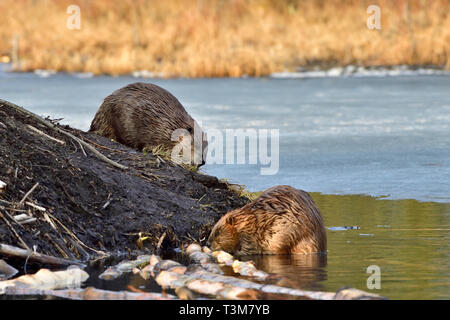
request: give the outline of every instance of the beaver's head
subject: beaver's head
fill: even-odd
[[[177,129],[173,131],[171,139],[174,142],[172,148],[172,159],[174,162],[193,165],[199,167],[205,164],[207,155],[208,146],[207,135],[194,120],[191,125],[186,128]]]
[[[239,236],[235,224],[236,223],[233,210],[223,216],[219,220],[214,226],[208,239],[208,243],[209,247],[213,250],[222,250],[231,253],[233,253],[239,250]]]

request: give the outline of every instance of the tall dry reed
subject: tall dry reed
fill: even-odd
[[[0,54],[7,61],[14,50],[20,60],[20,70],[51,69],[62,71],[92,72],[96,74],[124,74],[139,70],[147,70],[166,76],[204,77],[223,76],[236,77],[244,75],[259,76],[285,70],[292,70],[299,66],[321,65],[326,66],[356,64],[365,66],[369,65],[430,64],[450,69],[450,0],[444,0],[329,0],[323,1],[269,0],[166,0],[162,1],[126,0],[1,0],[0,5]],[[81,30],[70,30],[65,26],[69,15],[65,11],[70,4],[77,4],[81,9]],[[381,8],[381,30],[369,30],[366,25],[368,6],[375,3]]]

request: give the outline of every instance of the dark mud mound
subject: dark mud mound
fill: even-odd
[[[96,256],[101,252],[153,251],[158,247],[166,248],[178,246],[185,241],[205,241],[211,228],[221,215],[246,203],[247,199],[240,196],[225,183],[219,181],[214,177],[192,172],[152,154],[144,154],[102,137],[63,126],[55,126],[90,144],[108,158],[127,167],[125,171],[104,162],[75,140],[45,125],[32,115],[10,103],[0,100],[0,180],[7,184],[6,188],[0,195],[0,242],[32,249],[36,247],[38,252],[59,257],[85,260]],[[15,223],[14,216],[25,213],[37,219],[29,223],[23,224]],[[35,186],[34,190],[24,199],[25,195]]]

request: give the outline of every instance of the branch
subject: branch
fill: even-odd
[[[44,125],[49,128],[59,133],[67,136],[74,140],[88,149],[93,152],[95,156],[104,161],[118,168],[127,171],[128,167],[122,165],[108,158],[95,149],[94,147],[84,141],[80,139],[68,132],[63,130],[54,124],[31,112],[25,109],[10,102],[0,99],[0,104],[3,104],[31,117]]]
[[[77,265],[85,268],[85,265],[78,261],[74,260],[69,260],[55,257],[26,250],[20,248],[5,244],[0,243],[0,253],[9,256],[17,257],[25,259],[29,258],[29,260],[51,265],[64,266],[73,265]]]

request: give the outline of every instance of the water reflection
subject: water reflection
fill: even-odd
[[[337,228],[327,229],[328,253],[323,256],[292,256],[274,255],[245,257],[246,260],[253,260],[260,269],[283,276],[278,284],[308,290],[335,291],[344,286],[349,286],[383,295],[392,299],[450,299],[449,247],[450,239],[450,204],[446,204],[408,200],[382,200],[367,196],[359,195],[344,196],[313,193],[313,197],[322,212],[327,227],[338,226],[356,226],[360,228]],[[367,268],[372,265],[380,266],[381,272],[381,289],[372,291],[367,286],[367,279],[371,274],[367,272]]]
[[[327,254],[311,254],[309,255],[278,255],[256,256],[249,256],[241,259],[246,261],[251,260],[256,264],[257,268],[261,269],[269,273],[276,274],[282,278],[275,283],[278,285],[294,288],[316,290],[323,290],[321,282],[327,279],[326,267],[327,263]]]

